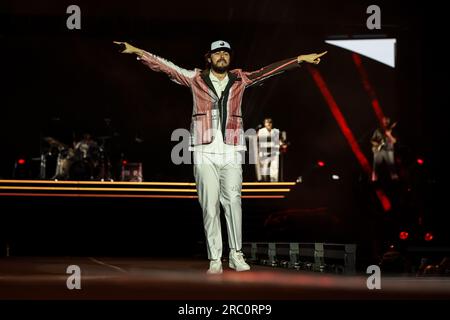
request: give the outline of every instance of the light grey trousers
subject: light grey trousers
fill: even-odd
[[[399,177],[398,176],[396,172],[395,163],[394,151],[392,150],[382,150],[374,153],[373,161],[373,165],[372,180],[377,180],[378,178],[380,168],[383,162],[385,161],[387,165],[391,178],[391,179],[395,179]]]
[[[194,173],[199,200],[203,213],[204,230],[206,237],[208,259],[213,260],[222,258],[222,239],[220,217],[220,203],[224,209],[225,217],[227,226],[228,240],[230,249],[241,250],[242,246],[242,217],[241,200],[242,178],[242,166],[238,152],[229,155],[200,152],[194,152]]]
[[[278,182],[279,178],[279,157],[280,156],[276,155],[275,156],[265,157],[260,157],[260,163],[261,173],[260,173],[264,181]]]

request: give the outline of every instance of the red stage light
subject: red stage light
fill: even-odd
[[[350,128],[336,101],[330,91],[326,83],[318,70],[308,66],[308,70],[311,74],[315,82],[322,94],[326,102],[338,124],[343,134],[347,140],[353,152],[367,175],[370,175],[372,170],[371,165],[362,151],[356,138]],[[383,207],[384,211],[389,212],[392,207],[389,199],[381,189],[377,188],[376,193]],[[377,116],[381,119],[383,114],[377,102],[374,106]]]
[[[424,160],[420,158],[419,159],[418,157],[417,162],[419,165],[423,165],[424,164]]]
[[[424,237],[425,241],[429,241],[433,240],[434,237],[432,233],[428,232],[429,233],[426,233]]]
[[[409,233],[405,231],[401,231],[403,232],[400,232],[399,237],[401,240],[405,240],[409,237]]]
[[[127,160],[123,160],[122,163],[122,165],[127,165],[128,161],[127,163]]]
[[[17,163],[20,165],[24,165],[26,161],[24,160],[26,159],[18,159]]]
[[[325,162],[321,161],[318,161],[317,164],[319,167],[324,167],[325,166]]]

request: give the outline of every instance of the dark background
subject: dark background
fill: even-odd
[[[370,135],[377,125],[377,120],[349,52],[323,43],[325,39],[340,37],[395,37],[397,41],[397,64],[395,69],[361,57],[384,112],[398,122],[398,155],[404,168],[419,178],[407,182],[413,189],[412,194],[390,189],[394,204],[394,215],[389,218],[397,228],[404,220],[414,224],[418,216],[425,216],[428,224],[446,235],[446,202],[444,197],[443,154],[447,141],[446,124],[448,56],[443,47],[448,37],[443,10],[438,3],[415,4],[406,1],[378,2],[382,13],[382,30],[370,31],[366,27],[368,1],[172,1],[20,1],[2,1],[0,38],[2,93],[0,135],[1,139],[0,178],[11,178],[15,161],[21,156],[29,160],[40,156],[43,136],[52,136],[66,143],[88,131],[95,136],[114,135],[114,158],[143,162],[145,181],[193,181],[191,165],[172,165],[170,154],[175,142],[169,141],[173,129],[189,127],[192,104],[189,90],[168,80],[165,75],[153,72],[130,56],[120,54],[112,40],[127,41],[188,69],[204,67],[204,56],[211,41],[222,39],[229,41],[235,52],[233,66],[248,70],[254,70],[275,61],[305,53],[329,51],[318,67],[363,151],[370,161]],[[267,116],[272,116],[275,127],[286,131],[291,144],[285,162],[285,180],[293,182],[298,176],[313,177],[285,203],[268,213],[255,208],[246,210],[263,222],[274,212],[309,210],[326,206],[331,209],[322,216],[303,214],[292,229],[247,230],[255,239],[308,240],[353,240],[378,234],[385,218],[355,157],[309,73],[303,68],[270,80],[261,87],[248,89],[243,104],[244,124],[246,128],[255,128]],[[67,30],[65,9],[73,3],[81,7],[81,30]],[[338,173],[342,178],[337,186],[319,179],[315,162],[320,159],[327,163],[327,173]],[[6,203],[2,215],[12,215],[16,204]],[[245,180],[254,180],[253,167],[245,166]],[[414,162],[417,157],[425,159],[425,165],[419,170]],[[169,211],[177,214],[181,211],[176,206]],[[193,225],[202,224],[198,218],[193,218]],[[30,208],[25,205],[18,211],[25,212]],[[200,210],[196,203],[191,211]],[[110,119],[110,127],[106,125],[105,119]],[[140,204],[142,209],[152,205]]]

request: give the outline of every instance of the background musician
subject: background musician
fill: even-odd
[[[379,175],[381,166],[385,161],[387,166],[392,180],[398,180],[398,175],[396,171],[395,165],[394,150],[394,146],[397,140],[392,134],[392,129],[396,126],[396,122],[392,124],[390,118],[384,116],[381,121],[381,126],[375,130],[372,136],[371,140],[373,156],[373,168],[371,180],[374,182],[378,180]]]

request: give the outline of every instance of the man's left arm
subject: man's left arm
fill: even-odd
[[[299,67],[303,63],[311,63],[316,64],[320,63],[320,58],[328,52],[326,51],[319,54],[313,53],[314,54],[302,55],[289,59],[287,59],[277,62],[271,64],[256,71],[250,72],[243,72],[244,81],[246,81],[246,87],[261,83],[271,77]]]
[[[386,135],[390,142],[390,143],[394,144],[398,141],[397,140],[392,134],[392,129],[387,130],[385,131]]]

